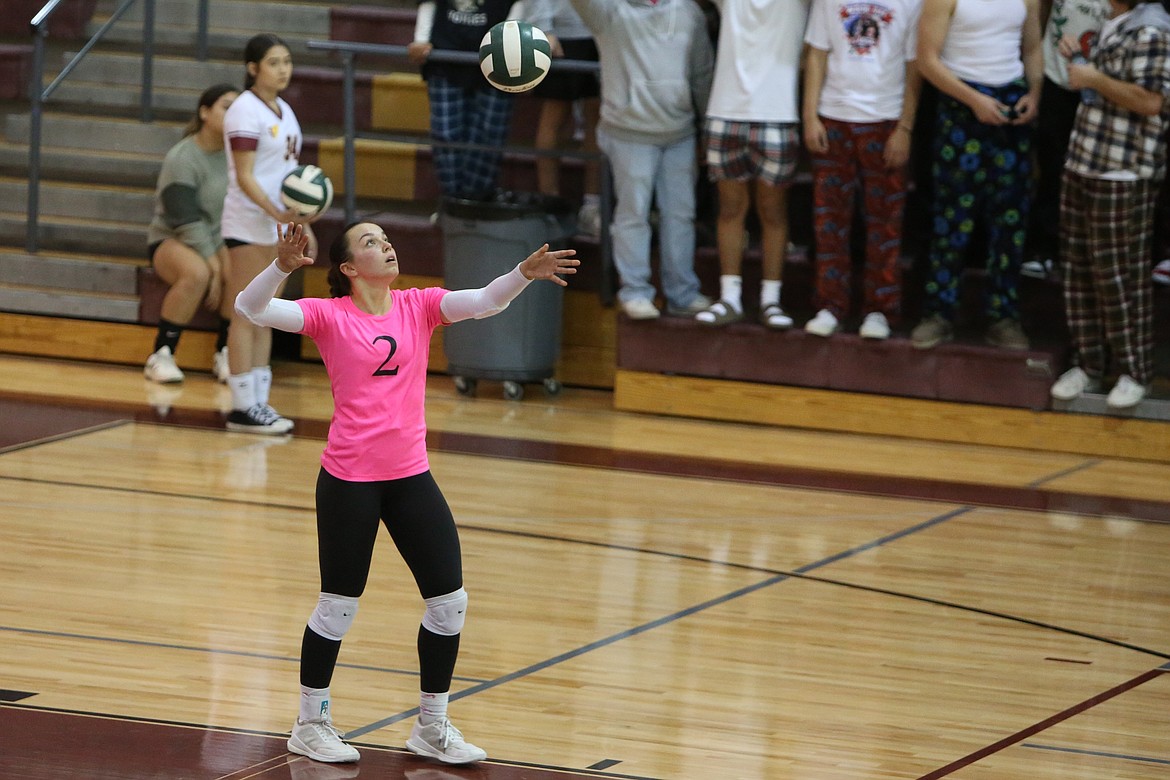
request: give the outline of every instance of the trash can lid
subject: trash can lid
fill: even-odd
[[[449,197],[443,197],[441,206],[443,213],[460,218],[501,221],[520,218],[536,214],[547,214],[558,215],[568,213],[572,210],[567,200],[558,196],[551,196],[533,192],[497,190],[490,199],[472,199]]]

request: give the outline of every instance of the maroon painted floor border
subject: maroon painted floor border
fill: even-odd
[[[608,448],[430,430],[427,442],[432,451],[475,455],[664,475],[866,494],[876,496],[1018,510],[1132,518],[1137,520],[1170,523],[1170,501],[1103,496],[1031,487],[1017,487],[784,466],[765,465],[719,459],[619,450]],[[172,409],[164,415],[146,405],[91,399],[55,399],[51,401],[30,395],[0,392],[0,411],[5,421],[18,410],[22,425],[12,434],[30,442],[103,423],[120,419],[207,429],[223,429],[223,415],[211,410]],[[325,439],[328,428],[327,420],[297,420],[296,437]],[[0,438],[0,451],[5,447],[5,439]]]

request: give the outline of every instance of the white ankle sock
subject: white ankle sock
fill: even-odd
[[[779,305],[780,301],[782,282],[779,280],[765,280],[761,281],[760,300],[761,308],[774,304]]]
[[[249,371],[242,374],[229,376],[227,383],[231,391],[233,410],[246,411],[257,403],[253,373]]]
[[[303,722],[316,721],[330,721],[330,688],[319,689],[302,686],[301,687],[299,720]]]
[[[272,371],[270,366],[264,366],[251,369],[251,373],[255,389],[256,403],[263,404],[267,404],[269,399],[272,380]]]
[[[725,274],[720,276],[720,300],[729,304],[738,312],[742,312],[742,276]]]
[[[424,726],[446,717],[449,696],[449,692],[437,693],[420,692],[420,707],[419,722]]]

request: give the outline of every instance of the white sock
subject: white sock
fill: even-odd
[[[449,695],[449,692],[439,693],[420,692],[420,704],[419,723],[425,725],[446,718]]]
[[[303,722],[318,721],[330,721],[331,717],[330,710],[330,691],[328,687],[320,689],[308,687],[301,685],[299,721]]]
[[[600,204],[600,197],[598,194],[586,193],[583,197],[583,205],[591,205],[598,208]]]
[[[760,294],[760,299],[761,309],[769,305],[775,304],[779,305],[780,301],[782,284],[780,280],[762,280]]]
[[[242,374],[229,376],[227,383],[231,391],[233,410],[246,411],[257,403],[253,373],[249,371]]]
[[[742,312],[742,275],[735,275],[725,274],[720,276],[720,299],[733,307],[736,312]]]
[[[272,380],[272,371],[270,366],[263,366],[251,369],[255,389],[256,403],[263,404],[267,404],[269,399]]]

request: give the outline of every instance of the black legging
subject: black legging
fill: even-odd
[[[411,572],[423,599],[448,594],[462,587],[461,552],[456,526],[446,501],[429,471],[412,477],[381,482],[352,482],[339,479],[320,469],[316,491],[319,561],[322,592],[358,598],[364,592],[380,521],[384,524]],[[459,636],[437,635],[420,626],[418,642],[422,691],[438,694],[449,690],[458,650]],[[329,687],[341,642],[326,639],[306,627],[302,645],[300,684],[315,688]]]

